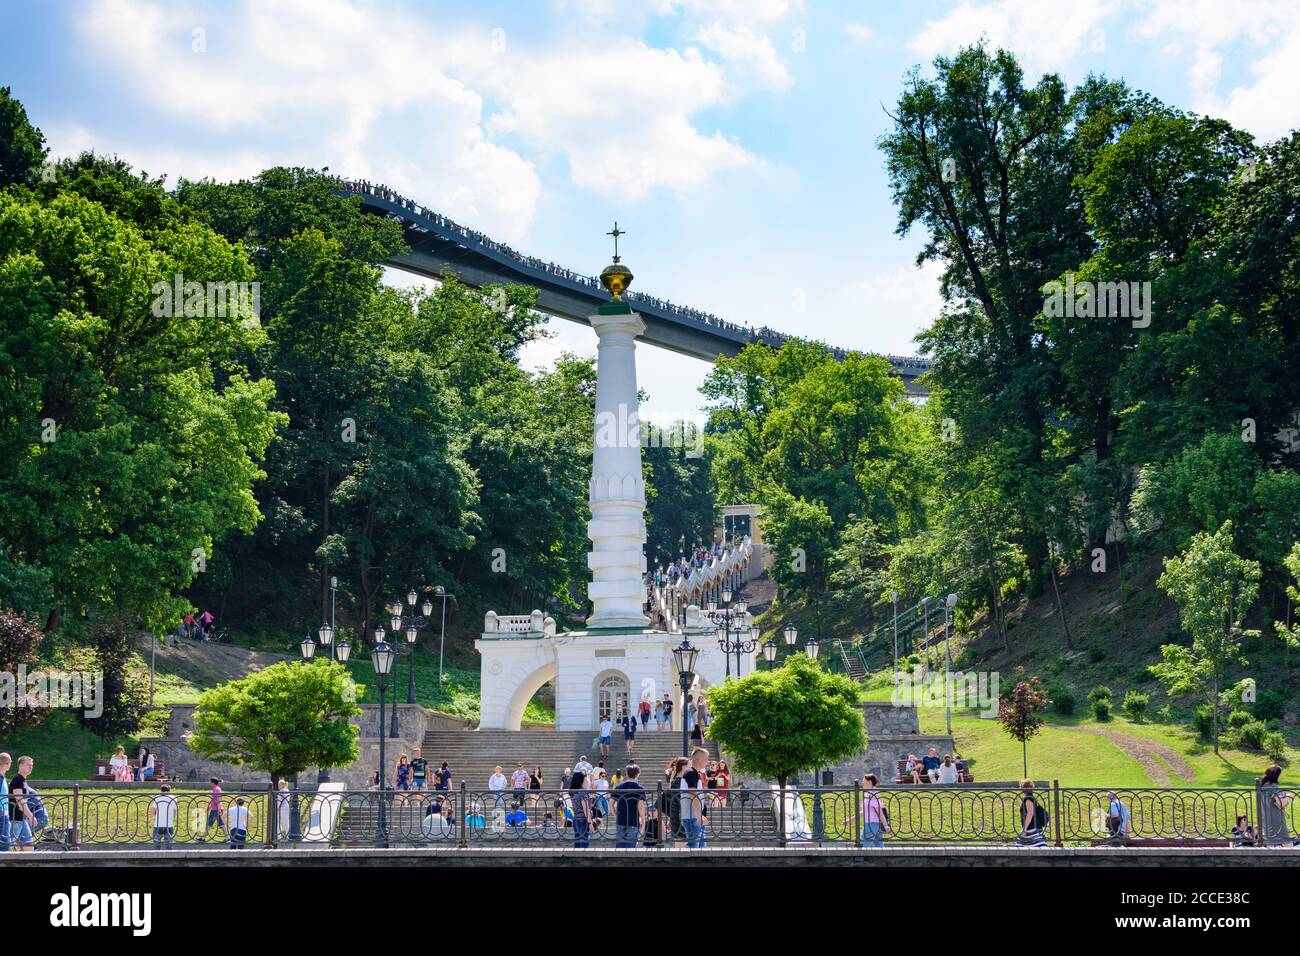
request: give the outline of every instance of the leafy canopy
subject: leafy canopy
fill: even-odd
[[[794,655],[781,668],[758,672],[710,689],[708,698],[714,715],[709,734],[734,758],[737,771],[784,783],[791,774],[809,770],[853,756],[867,746],[863,716],[857,700],[857,685],[845,675],[831,674],[803,655]]]

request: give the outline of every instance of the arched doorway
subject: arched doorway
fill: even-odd
[[[619,672],[607,672],[598,676],[595,683],[595,698],[596,710],[595,717],[597,725],[607,717],[616,723],[622,713],[629,705],[629,685],[626,676]]]

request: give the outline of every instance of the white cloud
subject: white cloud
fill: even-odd
[[[1153,0],[1144,7],[1145,16],[1132,31],[1137,38],[1162,42],[1162,53],[1183,61],[1192,95],[1192,110],[1221,117],[1265,139],[1279,138],[1300,125],[1300,104],[1294,92],[1300,87],[1300,26],[1293,5],[1257,0],[1240,0],[1234,4],[1230,16],[1210,0]],[[1250,79],[1224,91],[1222,74],[1225,61],[1242,64]]]
[[[639,41],[624,40],[586,49],[567,48],[550,53],[514,58],[482,76],[482,82],[492,88],[503,109],[488,123],[490,132],[516,134],[534,150],[563,152],[574,184],[616,197],[637,199],[659,186],[686,194],[720,172],[757,164],[757,158],[718,130],[709,135],[692,124],[693,113],[725,102],[725,84],[720,68],[689,48],[685,53],[648,47]]]
[[[743,78],[752,77],[763,85],[777,89],[785,89],[791,82],[789,71],[778,55],[769,37],[746,26],[729,26],[721,22],[713,22],[700,29],[695,35],[695,41],[715,52]]]
[[[843,32],[848,36],[856,43],[864,44],[869,42],[874,39],[876,35],[874,30],[870,27],[864,24],[856,22],[849,22],[844,25]]]
[[[854,331],[833,344],[886,353],[913,355],[917,350],[913,338],[917,333],[930,326],[938,315],[943,304],[939,289],[943,267],[939,262],[929,261],[918,268],[908,263],[876,272],[845,284],[840,295],[830,305],[829,313],[836,317],[835,327]]]
[[[938,55],[950,55],[984,34],[993,48],[1001,47],[1016,52],[1031,84],[1045,72],[1056,72],[1068,77],[1088,72],[1087,65],[1074,62],[1100,39],[1104,45],[1104,33],[1098,34],[1101,22],[1119,6],[1117,0],[962,0],[940,17],[927,21],[907,45],[910,50],[929,61]]]

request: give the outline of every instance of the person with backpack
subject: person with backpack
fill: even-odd
[[[1043,832],[1050,822],[1050,816],[1035,796],[1033,781],[1025,779],[1020,782],[1022,793],[1020,808],[1021,829],[1016,840],[1016,845],[1020,847],[1045,847],[1047,843]]]
[[[887,833],[891,833],[888,813],[875,790],[878,780],[875,774],[868,773],[863,776],[862,786],[864,791],[862,812],[863,828],[861,839],[861,846],[883,848],[884,844],[883,836]]]
[[[178,818],[178,801],[171,793],[171,787],[164,783],[160,788],[160,793],[151,801],[150,814],[153,821],[153,849],[162,848],[172,850]]]
[[[1110,839],[1120,846],[1128,840],[1131,822],[1131,816],[1128,808],[1119,797],[1115,791],[1108,791],[1109,803],[1106,821]]]
[[[638,714],[642,731],[647,731],[652,711],[652,706],[648,698],[643,698],[638,706]]]
[[[27,796],[28,792],[27,778],[33,768],[33,757],[23,755],[17,761],[18,772],[9,783],[9,811],[11,843],[24,853],[34,851],[34,832],[39,828]]]

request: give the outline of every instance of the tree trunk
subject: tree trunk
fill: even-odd
[[[324,472],[322,490],[322,522],[321,539],[323,544],[327,541],[331,530],[330,522],[331,518],[330,509],[330,470],[327,464]],[[320,606],[321,612],[319,620],[324,621],[329,621],[329,584],[331,569],[330,562],[326,560],[321,563],[320,574]]]
[[[1057,606],[1063,629],[1067,651],[1073,651],[1072,638],[1060,593],[1057,576],[1056,559],[1054,555],[1049,555],[1048,562],[1051,580]]]
[[[57,628],[61,620],[62,610],[62,606],[57,606],[50,609],[46,621],[44,629],[47,633]]]
[[[1028,779],[1027,764],[1027,740],[1022,740],[1022,769],[1023,779]]]

